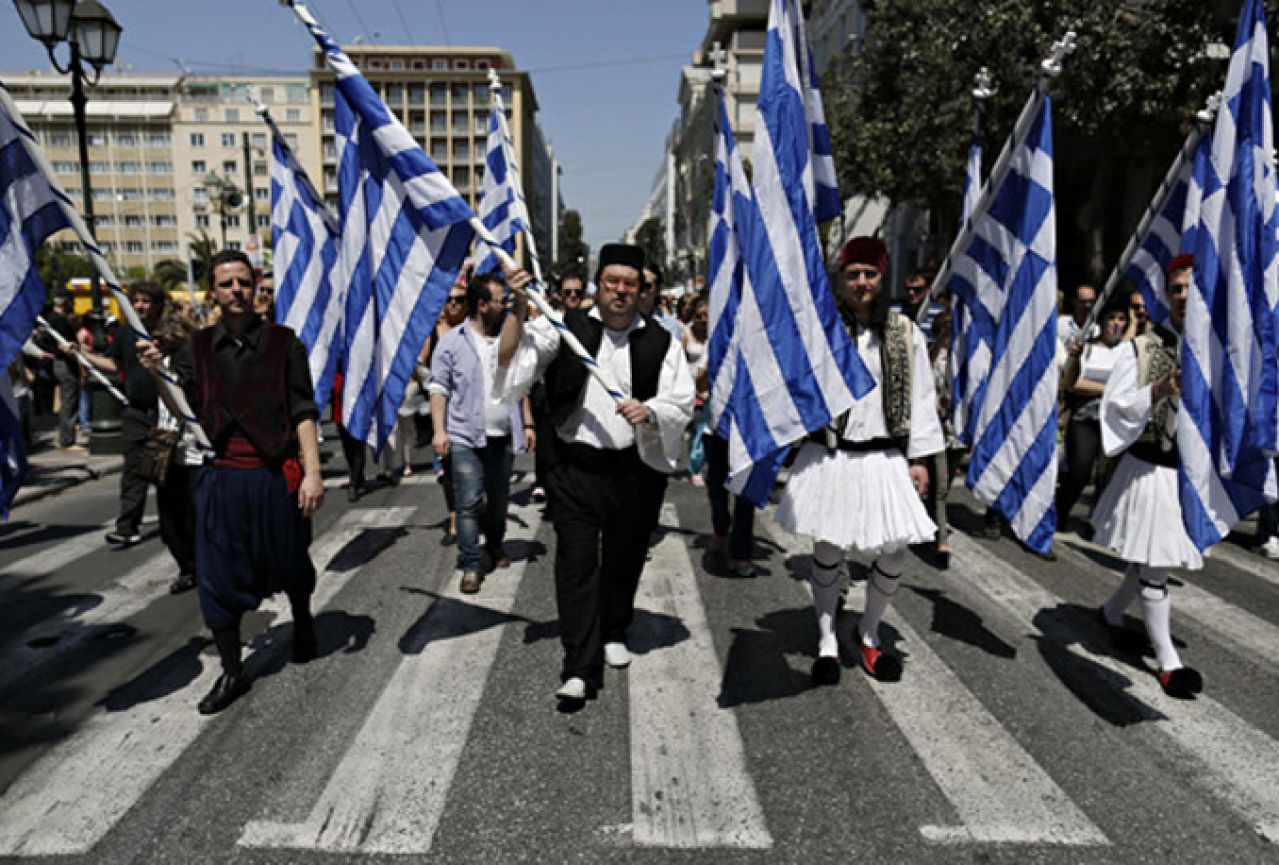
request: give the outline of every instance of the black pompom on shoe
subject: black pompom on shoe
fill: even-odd
[[[820,686],[828,686],[838,684],[841,674],[841,667],[837,657],[822,656],[817,658],[813,665],[811,674],[814,684]]]
[[[1189,699],[1202,692],[1204,684],[1202,675],[1195,669],[1187,667],[1183,667],[1175,670],[1165,672],[1161,671],[1157,673],[1157,678],[1166,694],[1177,699]]]

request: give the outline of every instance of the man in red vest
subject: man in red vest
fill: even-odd
[[[265,322],[254,313],[255,280],[250,260],[240,251],[222,251],[212,259],[210,293],[220,312],[220,322],[197,333],[173,359],[172,369],[213,446],[212,460],[201,469],[196,489],[198,590],[203,618],[215,639],[223,674],[197,706],[202,715],[223,711],[250,688],[241,663],[240,624],[243,614],[258,607],[263,598],[280,591],[287,593],[293,613],[293,662],[304,663],[316,656],[316,640],[310,606],[316,575],[308,551],[311,538],[311,518],[324,499],[318,449],[317,408],[304,347],[290,329]],[[139,342],[140,359],[152,371],[160,367],[161,355],[149,342]]]

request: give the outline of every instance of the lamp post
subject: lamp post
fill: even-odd
[[[215,172],[209,172],[204,181],[204,185],[210,192],[210,198],[216,202],[217,207],[220,218],[221,242],[221,249],[227,248],[227,215],[240,207],[243,202],[243,197],[240,189],[228,180],[223,178]]]
[[[44,44],[52,65],[59,73],[71,75],[71,101],[77,133],[84,218],[90,230],[96,235],[88,155],[85,80],[93,85],[98,82],[103,68],[114,62],[122,30],[106,7],[95,0],[13,0],[29,36]],[[115,453],[121,450],[119,404],[101,388],[95,387],[91,391],[91,417],[90,448],[95,453]],[[100,280],[96,276],[90,281],[94,323],[92,328],[95,353],[102,353],[106,350],[105,314]],[[61,42],[69,43],[70,59],[65,67],[58,62],[55,51]],[[92,67],[91,76],[85,69],[85,63]]]

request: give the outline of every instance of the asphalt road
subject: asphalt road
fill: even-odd
[[[0,532],[0,861],[79,863],[324,862],[1269,862],[1279,854],[1279,567],[1235,547],[1173,588],[1175,632],[1187,661],[1205,672],[1208,693],[1189,703],[1164,698],[1143,660],[1114,654],[1095,623],[1094,609],[1119,580],[1119,567],[1102,551],[1066,535],[1054,563],[1034,558],[1011,541],[981,542],[962,533],[979,525],[965,495],[954,493],[955,557],[946,573],[913,556],[886,631],[906,659],[901,683],[872,683],[847,661],[840,685],[815,690],[807,677],[817,633],[804,581],[809,548],[778,529],[765,511],[757,525],[760,576],[736,580],[708,570],[705,492],[673,480],[641,590],[629,671],[609,671],[600,697],[575,714],[555,710],[559,650],[552,577],[553,533],[531,498],[521,459],[510,526],[513,567],[489,575],[479,596],[458,595],[453,548],[440,546],[443,494],[428,474],[347,504],[334,459],[334,488],[316,523],[314,558],[322,573],[316,604],[321,657],[304,667],[288,664],[288,608],[279,598],[248,618],[252,693],[221,716],[202,719],[193,708],[218,671],[192,596],[165,593],[173,572],[151,524],[146,543],[117,553],[100,542],[116,503],[114,477],[18,509]],[[851,561],[846,635],[860,606],[865,562]]]

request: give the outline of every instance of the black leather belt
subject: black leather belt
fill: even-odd
[[[838,437],[833,448],[840,451],[858,453],[876,452],[892,450],[902,451],[901,443],[894,439],[886,437],[880,437],[862,441],[851,441]],[[808,440],[823,447],[828,447],[825,429],[809,434]]]
[[[1146,441],[1140,441],[1135,443],[1128,449],[1127,453],[1135,458],[1157,466],[1172,468],[1178,468],[1178,452],[1175,447],[1164,451],[1157,443]]]

